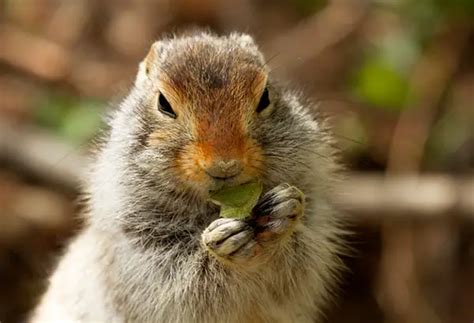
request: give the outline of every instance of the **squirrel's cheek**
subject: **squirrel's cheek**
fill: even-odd
[[[262,176],[262,171],[264,164],[264,160],[262,148],[260,146],[256,141],[251,140],[247,144],[245,157],[243,162],[245,171],[249,176],[254,178]]]
[[[170,135],[168,132],[160,130],[155,130],[155,131],[151,133],[148,137],[148,143],[151,147],[160,146],[166,139],[170,137]]]
[[[175,166],[177,170],[177,173],[181,180],[185,182],[190,182],[201,185],[206,184],[209,180],[206,174],[202,170],[200,166],[199,154],[193,151],[192,147],[186,146],[182,151],[177,157],[175,162]]]

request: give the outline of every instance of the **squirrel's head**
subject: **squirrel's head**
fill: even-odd
[[[161,182],[166,178],[165,182],[174,186],[176,192],[181,188],[190,189],[204,194],[223,185],[235,185],[259,178],[263,180],[273,171],[273,180],[289,178],[304,151],[299,149],[305,145],[304,135],[313,128],[313,123],[298,122],[297,119],[308,119],[293,96],[285,96],[269,81],[267,68],[262,55],[250,36],[237,34],[221,37],[206,33],[197,34],[166,39],[155,43],[142,63],[135,84],[134,102],[140,101],[132,112],[137,115],[141,128],[137,131],[136,162],[147,176],[157,176]],[[298,106],[290,109],[291,104]]]

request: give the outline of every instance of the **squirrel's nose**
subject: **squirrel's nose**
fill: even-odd
[[[213,162],[205,171],[211,177],[215,179],[228,179],[234,177],[238,175],[242,172],[242,166],[240,162],[236,159],[226,160],[218,159]]]

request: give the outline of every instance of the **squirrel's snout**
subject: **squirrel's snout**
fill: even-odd
[[[234,159],[227,160],[219,159],[213,162],[210,166],[205,168],[205,172],[214,179],[218,179],[223,180],[232,178],[238,176],[242,172],[243,168],[242,164],[238,160]]]

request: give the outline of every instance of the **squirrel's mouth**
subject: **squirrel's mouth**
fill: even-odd
[[[246,176],[242,176],[236,175],[235,176],[220,178],[213,178],[209,186],[208,193],[212,193],[226,187],[231,187],[240,185],[245,184],[251,182],[255,180],[255,178],[251,178]]]
[[[211,178],[216,181],[223,181],[223,182],[227,181],[231,181],[238,177],[239,175],[239,174],[228,176],[215,176],[206,171],[206,174]]]
[[[213,178],[210,182],[209,188],[209,192],[213,192],[219,190],[224,187],[228,187],[235,186],[242,184],[242,182],[238,180],[238,175],[235,176],[223,178]]]

